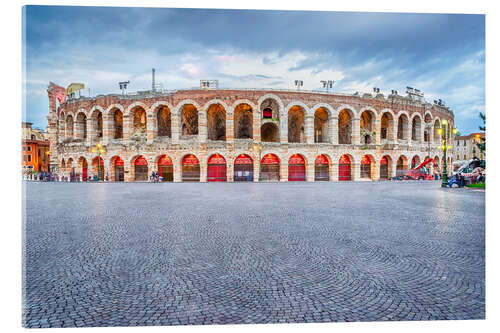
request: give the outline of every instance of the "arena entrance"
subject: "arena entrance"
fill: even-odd
[[[290,158],[288,162],[288,181],[304,181],[306,180],[306,176],[305,159],[299,154],[295,154],[290,157]]]
[[[380,161],[380,180],[386,180],[390,178],[389,171],[389,162],[387,157],[385,156],[384,155]]]
[[[82,175],[82,181],[87,181],[88,179],[88,164],[85,158],[82,157],[80,160],[79,164],[81,165]]]
[[[147,160],[142,156],[140,156],[135,160],[134,165],[134,169],[135,175],[134,180],[137,181],[148,181],[148,167]]]
[[[342,155],[340,159],[339,160],[339,181],[348,181],[352,180],[351,173],[351,160],[349,156],[347,155]]]
[[[272,154],[267,154],[262,158],[261,162],[260,181],[280,181],[280,164],[279,159],[276,155]]]
[[[315,161],[315,181],[328,181],[330,180],[329,175],[329,162],[328,158],[324,155],[318,155]]]
[[[173,182],[173,165],[172,161],[170,157],[166,155],[162,155],[158,161],[158,171],[159,177],[162,177],[162,181],[165,182]]]
[[[227,173],[226,160],[222,155],[218,154],[213,154],[208,160],[207,165],[208,163],[207,172],[207,182],[227,182]]]
[[[253,181],[253,161],[250,156],[249,156],[245,154],[241,154],[235,159],[234,166],[234,181]]]
[[[372,177],[372,165],[370,157],[368,155],[364,155],[361,160],[360,171],[360,178],[365,179],[371,179]]]
[[[200,168],[199,161],[195,155],[191,154],[189,154],[184,157],[182,161],[182,181],[185,182],[199,182],[200,180]]]
[[[114,176],[115,181],[124,181],[124,161],[119,157],[118,156],[115,160],[114,165],[115,178]]]

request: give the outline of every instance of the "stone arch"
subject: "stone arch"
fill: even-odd
[[[234,139],[253,139],[253,109],[251,105],[247,103],[242,102],[237,104],[234,110]]]
[[[124,113],[125,115],[125,110],[123,106],[122,105],[118,103],[114,103],[114,104],[109,105],[106,109],[104,113],[106,115],[111,117],[114,114],[111,112],[117,109],[121,111],[123,115]]]
[[[115,139],[123,139],[123,108],[114,107],[108,111],[109,116],[111,120],[112,138]]]
[[[411,167],[412,169],[418,166],[422,161],[421,162],[421,157],[417,154],[413,156],[411,162]]]
[[[257,105],[256,105],[251,101],[247,99],[237,99],[232,105],[233,111],[238,105],[242,104],[246,104],[250,106],[253,110],[257,110],[258,109]]]
[[[131,104],[127,107],[124,113],[124,116],[128,116],[133,117],[132,111],[138,107],[142,108],[145,112],[149,109],[148,108],[146,104],[138,101]]]
[[[205,103],[204,107],[203,105],[203,110],[207,113],[211,106],[219,104],[227,113],[230,109],[230,107],[223,101],[219,99],[212,99]]]
[[[375,179],[376,161],[373,155],[368,153],[363,155],[360,161],[360,178],[363,179],[368,179],[373,180]]]
[[[438,134],[438,130],[441,126],[441,120],[439,117],[435,117],[437,118],[434,118],[433,129],[433,133],[434,141],[437,143],[441,143],[441,137],[439,133]]]
[[[375,143],[375,134],[371,134],[375,132],[376,111],[372,108],[366,107],[360,111],[360,143],[365,144],[371,144]]]
[[[171,109],[167,105],[163,104],[156,103],[154,104],[158,104],[152,109],[156,120],[157,128],[157,136],[162,137],[167,137],[172,138],[172,127],[171,122],[172,116]]]
[[[353,110],[347,108],[341,109],[338,114],[338,144],[352,144],[352,136],[353,124],[355,113]]]
[[[103,111],[101,107],[97,106],[94,106],[89,112],[91,116],[91,122],[92,126],[91,130],[93,134],[93,138],[94,138],[98,141],[102,140],[103,134]]]
[[[105,178],[104,159],[100,156],[95,156],[92,160],[92,175],[94,178],[94,180],[103,181]]]
[[[403,154],[402,154],[398,157],[396,167],[396,176],[400,178],[401,176],[402,178],[408,169],[408,158]]]
[[[140,105],[136,105],[134,108],[130,109],[131,121],[131,129],[130,133],[132,138],[137,139],[146,138],[147,134],[147,109]]]
[[[77,116],[76,114],[75,133],[75,138],[78,140],[82,140],[82,141],[86,139],[88,134],[87,131],[87,117],[85,112],[83,111],[78,111]]]
[[[397,139],[400,140],[408,140],[409,138],[409,123],[410,119],[409,114],[405,111],[400,111],[397,116],[398,125],[397,132]]]
[[[87,157],[81,156],[78,159],[78,171],[81,175],[82,182],[83,181],[87,181],[88,179],[88,162],[86,158]]]
[[[65,133],[65,139],[68,140],[72,140],[73,138],[74,121],[72,113],[66,116]]]
[[[226,109],[223,104],[217,103],[213,103],[209,105],[207,111],[206,109],[207,118],[208,140],[219,141],[226,141]]]
[[[354,157],[350,154],[346,153],[347,154],[343,154],[339,157],[338,164],[338,180],[341,181],[346,181],[353,180],[354,178],[355,167],[354,169],[355,162]]]
[[[189,154],[184,154],[180,160],[181,176],[183,182],[199,182],[200,180],[201,171],[200,166],[203,161],[200,161],[198,157],[191,153],[187,153]]]
[[[193,136],[198,135],[199,131],[198,126],[198,109],[197,104],[189,103],[181,104],[181,108],[179,114],[180,118],[181,130],[181,135],[185,137]]]
[[[380,137],[381,135],[381,140],[395,140],[394,125],[395,121],[395,117],[393,112],[389,109],[384,109],[381,113],[380,121],[381,125],[381,130]]]
[[[267,122],[261,125],[261,141],[264,142],[280,142],[279,131],[280,133],[278,125],[273,122]]]
[[[412,141],[420,142],[421,140],[422,119],[422,116],[418,113],[414,113],[411,120],[412,129],[411,132],[411,137]]]
[[[262,154],[260,159],[261,160],[257,162],[260,163],[260,181],[280,181],[281,177],[281,170],[282,156],[273,151],[269,151]]]
[[[314,158],[314,181],[329,181],[333,178],[331,174],[333,169],[332,158],[329,154],[323,153],[318,153]]]
[[[307,112],[302,105],[290,105],[287,109],[288,119],[287,124],[288,122],[288,142],[295,143],[303,143],[306,141],[305,126],[305,119]]]
[[[317,143],[330,142],[330,138],[329,138],[331,119],[332,110],[327,108],[324,106],[316,106],[313,112],[314,118],[314,142]]]
[[[109,181],[124,181],[124,160],[118,155],[114,155],[109,159],[107,164],[109,172]]]
[[[306,176],[308,165],[306,156],[302,154],[298,153],[294,153],[289,155],[287,160],[288,168],[288,181],[306,181]]]
[[[147,181],[149,178],[149,162],[145,156],[141,154],[140,154],[133,156],[130,160],[130,170],[129,168],[130,175],[130,179],[134,181]]]
[[[389,154],[385,154],[387,155],[382,156],[379,163],[380,165],[379,175],[379,179],[382,180],[390,179],[392,176],[392,169],[393,159]]]
[[[264,115],[266,109],[269,108],[271,109],[271,114],[272,114],[271,118],[275,119],[277,118],[279,119],[283,118],[284,108],[284,104],[278,96],[274,94],[265,94],[259,98],[258,102],[260,114],[261,114],[261,118],[265,118]]]

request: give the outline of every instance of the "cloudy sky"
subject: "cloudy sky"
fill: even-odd
[[[24,120],[33,122],[35,126],[43,128],[47,125],[48,101],[46,90],[49,80],[65,87],[72,82],[81,82],[87,85],[83,95],[103,94],[120,92],[117,82],[131,80],[129,91],[146,90],[151,86],[151,68],[156,68],[156,80],[168,89],[198,87],[200,78],[219,79],[221,87],[248,88],[294,88],[293,80],[302,79],[306,90],[320,89],[320,80],[335,80],[334,91],[347,93],[368,92],[378,86],[385,95],[393,88],[402,94],[408,85],[420,89],[429,102],[440,97],[455,113],[456,124],[462,134],[477,131],[481,122],[477,114],[485,109],[485,24],[483,15],[405,14],[379,13],[281,11],[183,9],[84,7],[25,6],[26,96]]]

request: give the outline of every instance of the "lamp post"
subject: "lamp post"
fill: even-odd
[[[442,182],[441,187],[448,187],[447,162],[447,151],[452,149],[451,145],[448,145],[448,142],[451,138],[451,133],[455,134],[459,131],[455,128],[451,129],[448,121],[445,118],[441,123],[441,128],[437,129],[438,133],[441,137],[441,144],[439,147],[443,152],[443,169]]]
[[[95,147],[92,147],[91,151],[98,154],[98,181],[102,180],[101,177],[101,153],[102,155],[105,151],[105,148],[99,143],[97,143]]]

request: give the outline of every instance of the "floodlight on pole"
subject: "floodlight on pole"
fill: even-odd
[[[326,89],[327,94],[330,87],[331,88],[332,88],[334,83],[334,80],[322,80],[320,81],[322,84],[324,89],[325,87]]]
[[[129,81],[121,81],[123,82],[119,82],[119,87],[121,91],[122,89],[122,95],[124,95],[127,88],[127,85],[131,82]]]
[[[303,81],[301,80],[295,80],[295,85],[297,88],[297,90],[300,90],[300,87],[303,86]]]

